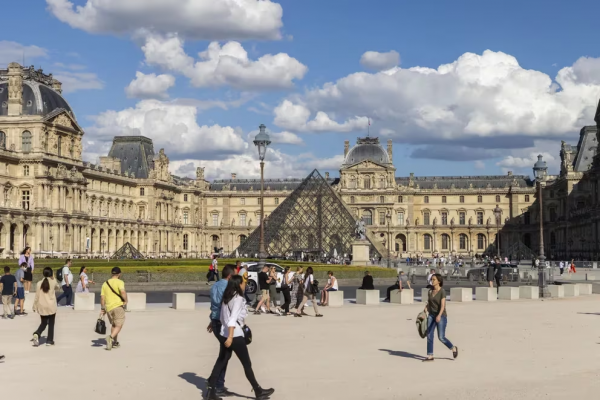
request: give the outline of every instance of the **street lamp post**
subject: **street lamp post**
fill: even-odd
[[[546,269],[544,251],[543,213],[543,203],[542,182],[546,176],[547,172],[547,163],[542,159],[542,155],[538,155],[538,160],[533,167],[534,173],[538,188],[539,216],[540,229],[539,252],[538,280],[539,292],[539,298],[549,298],[550,294],[548,289],[546,277]]]
[[[49,238],[51,245],[51,258],[53,258],[53,237],[51,234]]]
[[[497,204],[494,210],[493,210],[496,220],[497,233],[496,237],[497,245],[497,255],[500,259],[500,242],[499,229],[502,212],[502,208],[501,210]]]
[[[387,268],[390,268],[390,256],[391,258],[390,250],[391,245],[392,247],[391,233],[390,229],[391,215],[390,211],[388,211],[386,215],[387,227],[388,233],[387,260]]]
[[[102,258],[104,258],[104,248],[106,244],[106,241],[104,240],[103,239],[101,243],[102,251]]]
[[[261,222],[260,220],[260,225],[259,258],[258,266],[260,271],[264,265],[268,255],[265,249],[264,236],[264,226],[265,222],[264,211],[264,161],[268,145],[271,143],[269,135],[266,132],[266,126],[262,123],[259,127],[259,132],[256,136],[254,142],[253,142],[258,149],[261,171],[260,214]]]

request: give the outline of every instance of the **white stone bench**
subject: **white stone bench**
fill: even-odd
[[[590,273],[586,274],[586,280],[589,281],[593,281],[597,280],[597,275],[595,274],[588,274]]]
[[[74,293],[74,311],[95,311],[95,293],[89,292],[91,293]]]
[[[172,308],[176,310],[195,310],[195,293],[173,293],[172,298]]]
[[[356,304],[369,305],[378,305],[380,302],[380,290],[368,290],[356,289]]]
[[[390,303],[403,304],[414,304],[414,289],[404,289],[401,291],[395,289],[391,291],[390,298]]]
[[[430,289],[426,288],[422,288],[421,291],[421,302],[426,303],[428,300],[428,294]]]
[[[539,288],[536,286],[520,286],[519,289],[519,297],[522,299],[539,299]]]
[[[35,298],[35,293],[33,292],[29,292],[31,293],[25,293],[25,295],[24,308],[26,312],[32,312],[33,310],[33,305]]]
[[[579,285],[579,294],[582,295],[590,295],[593,293],[593,289],[592,284],[577,284],[578,287]]]
[[[517,300],[519,299],[520,291],[518,287],[510,287],[504,286],[506,287],[500,287],[499,289],[498,298],[501,300]]]
[[[548,288],[552,298],[563,298],[564,296],[564,285],[549,285]]]
[[[496,301],[497,299],[497,292],[495,288],[485,287],[477,287],[476,290],[476,300],[479,301]]]
[[[570,284],[568,285],[563,285],[564,289],[564,296],[567,297],[578,297],[579,295],[579,286],[574,284]]]
[[[472,300],[472,289],[470,288],[451,288],[450,291],[450,297],[451,301],[456,302],[471,302]]]
[[[344,292],[339,290],[338,291],[334,291],[328,292],[329,301],[328,302],[328,306],[331,307],[342,307],[344,303]]]
[[[146,293],[127,293],[127,298],[128,302],[127,307],[127,311],[140,311],[146,309]]]

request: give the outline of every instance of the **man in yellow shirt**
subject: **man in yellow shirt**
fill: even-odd
[[[107,314],[111,327],[111,334],[106,338],[107,346],[107,350],[111,350],[114,347],[118,348],[120,346],[117,340],[118,335],[122,328],[125,321],[125,309],[127,302],[127,295],[125,289],[125,283],[120,279],[121,275],[121,271],[119,267],[114,267],[111,272],[113,277],[102,284],[101,295],[101,303],[102,315]]]

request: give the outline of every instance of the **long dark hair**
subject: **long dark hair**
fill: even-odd
[[[305,282],[310,279],[310,276],[313,275],[313,269],[312,267],[308,267],[304,276],[304,280]]]
[[[43,281],[41,285],[41,288],[44,293],[48,293],[50,286],[48,279],[52,277],[53,276],[53,272],[52,268],[48,267],[45,267],[43,271],[44,280]]]
[[[84,266],[83,265],[80,269],[79,275],[81,276],[81,275],[84,271],[86,267]]]
[[[241,286],[243,280],[242,276],[238,275],[232,275],[229,280],[228,284],[224,292],[223,297],[223,304],[227,304],[234,298],[236,294],[243,297],[244,292]]]
[[[24,248],[21,254],[22,255],[24,255],[29,248],[30,250],[30,247],[28,246]]]

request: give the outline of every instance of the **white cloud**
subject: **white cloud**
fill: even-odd
[[[378,71],[387,70],[397,66],[400,64],[400,56],[398,52],[393,50],[388,52],[383,53],[374,51],[368,51],[364,53],[361,57],[360,61],[361,65],[367,68]]]
[[[99,89],[103,89],[104,83],[98,78],[97,74],[89,72],[58,71],[54,73],[54,78],[55,78],[62,83],[63,92],[67,93],[82,90]]]
[[[150,98],[161,99],[167,99],[169,96],[167,92],[168,89],[175,85],[175,78],[171,75],[165,74],[157,75],[153,73],[151,74],[145,74],[140,71],[136,72],[136,77],[125,89],[127,96],[131,98],[150,99]]]
[[[543,156],[543,160],[547,163],[549,174],[558,174],[560,167],[560,159],[559,155],[560,147],[560,142],[557,140],[536,140],[531,147],[513,150],[502,158],[496,165],[502,168],[505,172],[510,170],[517,173],[531,175],[534,164],[536,163],[540,154]]]
[[[145,43],[142,47],[147,64],[158,66],[166,70],[179,73],[189,78],[195,87],[217,87],[226,85],[241,90],[265,90],[294,88],[294,81],[303,78],[308,68],[297,60],[284,53],[280,53],[275,55],[267,54],[254,61],[249,59],[247,52],[239,42],[228,42],[222,46],[217,42],[210,43],[206,51],[199,53],[199,61],[186,54],[184,48],[184,42],[182,38],[173,34],[164,36],[155,34],[147,33],[145,37]]]
[[[303,139],[297,135],[291,132],[286,131],[278,132],[274,132],[268,131],[270,139],[273,144],[283,144],[304,145]],[[248,147],[254,146],[253,141],[255,137],[258,133],[258,130],[255,130],[248,133],[247,136],[248,143],[252,145]]]
[[[316,113],[314,119],[310,120],[311,112],[306,106],[299,104],[295,104],[288,100],[284,100],[281,104],[277,106],[274,110],[275,117],[274,122],[277,126],[294,131],[305,132],[349,132],[366,129],[368,125],[368,118],[355,116],[342,123],[339,123],[333,120],[324,112],[320,111]]]
[[[5,67],[11,62],[15,62],[22,64],[24,58],[27,65],[31,64],[34,59],[48,57],[48,53],[46,49],[34,45],[26,46],[16,42],[1,40],[0,43],[0,66]]]
[[[477,169],[485,169],[485,164],[484,162],[480,160],[476,160],[474,163],[474,167]]]
[[[283,11],[281,6],[268,0],[169,0],[86,0],[84,5],[76,5],[68,0],[46,0],[49,10],[56,18],[72,27],[92,33],[124,34],[131,33],[141,29],[151,29],[159,33],[177,32],[186,37],[201,40],[255,39],[277,39],[281,38],[282,17]]]
[[[243,152],[247,145],[238,130],[228,126],[212,125],[197,125],[197,108],[193,106],[155,100],[142,100],[135,107],[117,111],[110,110],[93,117],[94,125],[86,129],[86,153],[93,158],[98,154],[106,154],[114,136],[119,135],[142,135],[152,139],[156,149],[165,148],[173,160],[198,157],[218,159],[222,154],[234,154]]]

